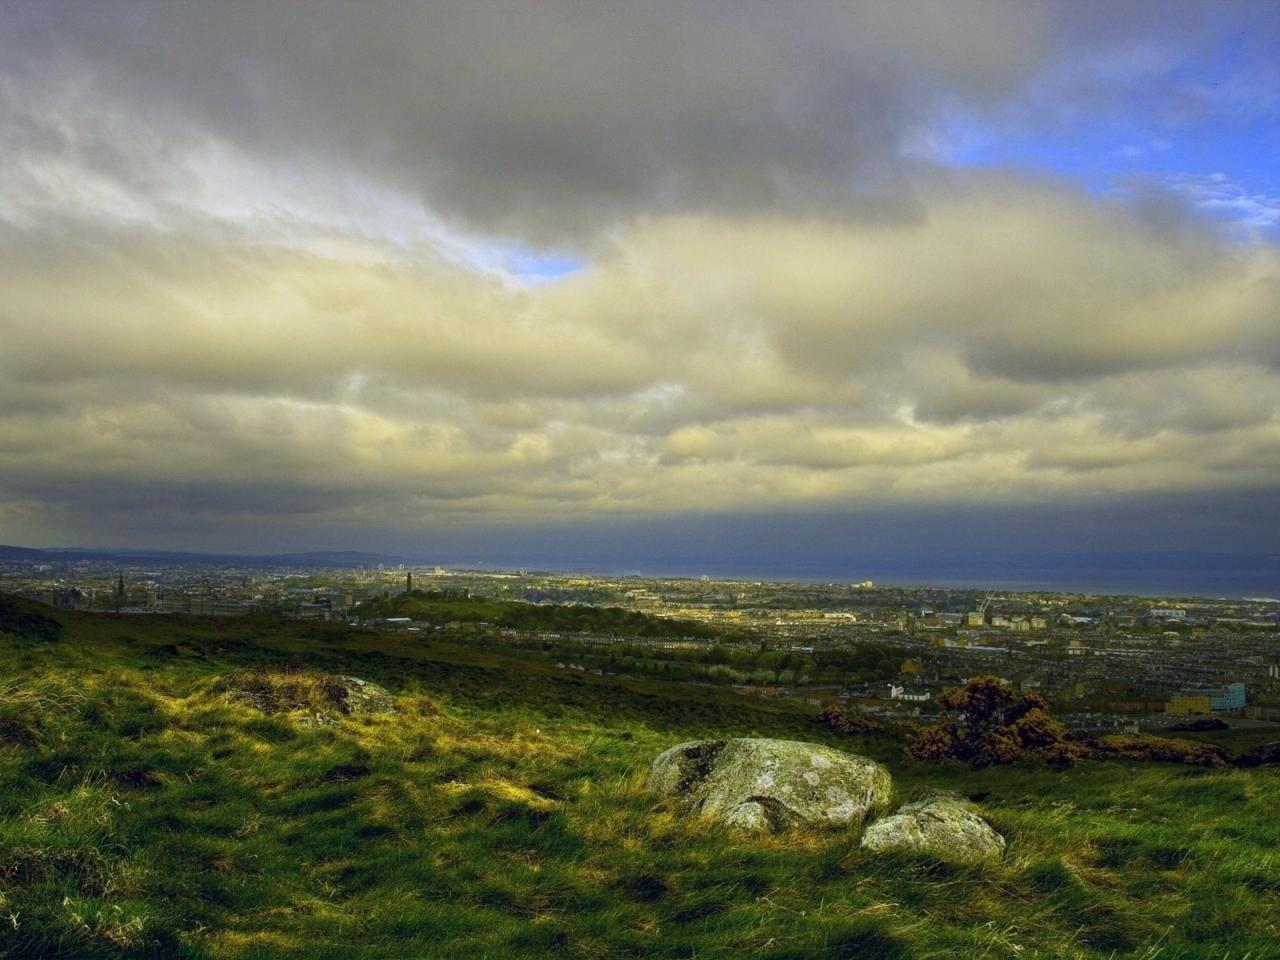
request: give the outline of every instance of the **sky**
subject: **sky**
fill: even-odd
[[[5,0],[0,18],[0,543],[258,551],[346,548],[485,558],[517,543],[531,559],[627,562],[628,553],[781,558],[855,550],[1274,550],[1280,521],[1280,7],[1268,0],[730,2],[142,3]]]

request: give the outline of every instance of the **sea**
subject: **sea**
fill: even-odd
[[[852,554],[841,557],[826,556],[809,561],[790,557],[786,563],[772,563],[764,556],[677,558],[631,556],[620,562],[576,560],[572,557],[541,556],[534,554],[467,559],[457,558],[450,566],[661,578],[706,576],[715,579],[793,582],[858,583],[867,580],[886,586],[925,586],[1012,591],[1144,596],[1156,598],[1188,598],[1243,599],[1280,601],[1280,554],[1244,554],[1134,551],[1101,553],[935,554]]]

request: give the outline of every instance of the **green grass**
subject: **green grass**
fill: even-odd
[[[927,767],[903,761],[900,744],[888,738],[842,738],[793,706],[747,703],[728,691],[579,676],[465,647],[319,624],[56,614],[61,640],[0,633],[0,957],[383,958],[939,958],[1105,958],[1249,960],[1280,956],[1280,773],[1131,763],[1086,763],[1067,771],[1017,767],[976,771]],[[727,733],[803,737],[878,756],[891,766],[900,800],[931,785],[974,795],[1010,843],[1005,862],[985,869],[860,853],[856,831],[806,831],[756,842],[677,814],[642,788],[650,759],[678,740]],[[218,679],[246,667],[297,664],[374,679],[396,692],[399,714],[315,721],[305,712],[263,713],[218,691]]]
[[[388,595],[361,603],[354,612],[362,618],[407,617],[434,625],[453,623],[487,623],[494,626],[526,631],[605,634],[623,637],[711,637],[715,630],[703,623],[666,618],[616,607],[578,604],[538,604],[481,597],[456,597],[437,592],[416,590],[411,593]]]

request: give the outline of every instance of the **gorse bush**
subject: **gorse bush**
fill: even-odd
[[[1280,764],[1280,741],[1270,741],[1256,746],[1238,755],[1233,762],[1237,767],[1249,768],[1267,765],[1275,765]]]
[[[923,728],[909,741],[908,752],[913,758],[930,762],[957,761],[980,767],[1031,760],[1060,765],[1072,764],[1087,755],[1084,747],[1067,739],[1065,727],[1050,716],[1046,702],[1036,693],[1017,693],[995,676],[973,678],[962,687],[949,689],[938,699],[947,716],[940,722]]]
[[[1221,747],[1187,739],[1158,737],[1148,734],[1111,734],[1097,738],[1091,745],[1099,756],[1184,764],[1215,767],[1227,765],[1227,754]]]
[[[818,716],[819,722],[840,733],[859,735],[881,732],[885,729],[882,724],[862,711],[840,705],[833,705],[824,709]]]
[[[1171,725],[1167,729],[1171,731],[1188,732],[1210,732],[1228,729],[1229,725],[1222,719],[1218,717],[1202,717],[1193,718]]]

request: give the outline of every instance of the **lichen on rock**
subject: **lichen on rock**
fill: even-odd
[[[935,792],[920,800],[906,804],[893,814],[876,821],[866,828],[861,841],[861,848],[877,852],[921,853],[954,863],[979,863],[999,860],[1004,854],[1005,840],[977,811],[973,804],[954,794]]]
[[[649,778],[650,789],[675,800],[688,811],[708,816],[744,830],[776,833],[803,824],[857,824],[887,803],[892,788],[889,772],[875,761],[818,744],[770,739],[739,738],[724,740],[704,740],[680,744],[664,752],[653,763]]]

